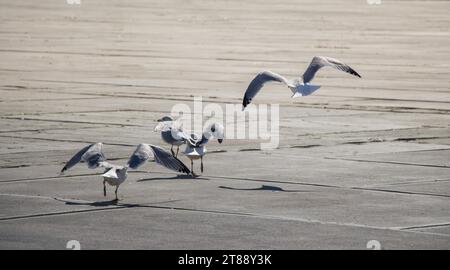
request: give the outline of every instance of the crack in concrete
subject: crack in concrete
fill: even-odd
[[[408,142],[411,141],[424,140],[441,139],[450,139],[450,136],[430,136],[428,137],[402,137],[391,140],[394,141],[404,141]]]
[[[422,225],[406,227],[398,228],[401,230],[408,230],[425,229],[432,228],[445,227],[450,226],[450,222],[448,223],[430,224],[426,225]]]
[[[4,135],[0,134],[0,137],[9,138],[19,139],[26,140],[35,140],[52,141],[65,142],[80,143],[84,143],[88,144],[93,142],[92,141],[74,140],[61,139],[57,139],[51,138],[53,139],[46,138],[26,137],[27,136],[22,137],[9,135]],[[117,146],[136,147],[136,145],[127,144],[121,143],[116,143],[104,142],[105,144]]]
[[[7,116],[1,118],[6,119],[16,120],[27,121],[35,121],[48,122],[65,123],[80,124],[97,125],[101,127],[113,126],[117,126],[124,127],[122,126],[137,127],[143,127],[142,125],[130,124],[129,123],[123,124],[119,123],[101,122],[84,121],[66,120],[46,119],[35,118],[25,117],[5,117]],[[60,128],[63,129],[65,128]]]
[[[356,134],[363,133],[381,132],[392,131],[392,132],[397,131],[411,130],[432,129],[448,129],[448,127],[440,127],[436,126],[434,127],[411,127],[397,128],[377,129],[360,130],[348,131],[338,131],[330,132],[316,133],[312,133],[298,134],[297,137],[313,136],[334,135]]]
[[[399,186],[404,186],[421,184],[432,183],[430,184],[434,183],[449,182],[450,180],[450,179],[439,179],[431,180],[428,179],[424,180],[417,180],[401,182],[390,183],[386,183],[382,185],[375,185],[371,187],[376,188],[382,188],[388,186],[394,186],[392,187]]]
[[[98,176],[102,174],[96,173],[89,173],[91,174],[87,174],[67,175],[49,176],[45,177],[27,178],[16,179],[6,180],[0,180],[0,184],[7,183],[25,182],[44,181],[48,180],[65,179],[73,178],[78,177],[78,178],[92,176]]]
[[[378,163],[383,164],[394,164],[398,165],[415,166],[425,167],[440,168],[450,168],[450,165],[437,165],[429,164],[409,163],[405,162],[385,161],[370,160],[360,159],[346,158],[334,157],[324,157],[324,159],[337,160],[351,161],[358,162]]]
[[[212,178],[236,180],[240,181],[263,182],[283,184],[289,184],[296,185],[309,186],[325,188],[343,189],[352,190],[358,190],[374,192],[384,192],[401,194],[412,195],[426,196],[441,197],[450,198],[450,195],[439,194],[431,193],[411,192],[405,191],[400,191],[384,189],[371,188],[367,187],[355,187],[349,186],[351,187],[333,185],[321,184],[312,183],[298,182],[286,181],[272,180],[260,179],[246,178],[242,178],[222,176],[212,176],[204,175],[205,177]]]
[[[107,127],[107,125],[100,125],[99,123],[99,126],[93,127],[86,127],[84,126],[80,127],[76,127],[70,126],[72,127],[49,128],[33,129],[13,130],[8,130],[0,131],[0,134],[8,133],[27,132],[38,132],[38,133],[50,131],[65,130],[77,130],[92,129],[102,127]],[[23,119],[26,120],[32,120],[30,119]]]
[[[420,195],[437,197],[441,197],[450,198],[450,195],[440,194],[433,193],[417,192],[406,191],[392,190],[380,188],[369,188],[357,187],[353,187],[351,188],[355,190],[374,191],[385,192],[392,193],[401,194]]]
[[[75,174],[73,175],[60,175],[50,176],[31,178],[9,179],[11,180],[0,180],[0,184],[4,184],[20,182],[32,182],[58,180],[74,178],[79,177],[77,178],[84,177],[89,177],[96,176],[100,177],[102,173],[98,171],[98,173]],[[134,171],[129,171],[128,174],[147,173],[153,173],[151,172],[140,170],[132,170]],[[150,162],[156,162],[154,161],[147,161]],[[114,159],[109,159],[112,160]]]
[[[102,99],[102,96],[94,97],[94,94],[93,97],[88,97],[70,98],[61,98],[43,99],[14,99],[0,100],[0,102],[6,102],[10,103],[15,102],[30,102],[49,101],[63,101],[82,100],[89,100]],[[43,92],[45,91],[41,91],[39,92]]]
[[[50,115],[54,114],[56,115],[75,114],[79,114],[100,113],[106,113],[127,112],[159,112],[157,111],[146,110],[132,109],[128,109],[124,108],[122,109],[109,110],[83,111],[70,111],[42,112],[34,113],[36,112],[30,113],[21,113],[7,114],[0,116],[0,118],[7,119],[13,119],[20,118],[24,116],[31,116],[36,115],[40,116],[45,115]]]

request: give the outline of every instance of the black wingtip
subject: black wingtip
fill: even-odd
[[[179,170],[180,173],[184,173],[188,175],[192,173],[191,172],[187,167],[185,168],[183,168]]]
[[[174,156],[171,156],[178,162],[179,166],[178,172],[182,173],[186,173],[187,175],[191,174],[191,171],[189,169],[181,160]]]
[[[138,168],[140,164],[139,159],[139,157],[133,154],[130,158],[128,162],[127,161],[127,166],[131,169],[136,169]]]
[[[350,68],[350,73],[353,75],[358,77],[361,78],[361,75],[356,72],[355,70],[351,69]]]
[[[250,105],[250,100],[246,97],[244,97],[242,105],[244,106],[242,106],[242,110],[243,112],[249,103]]]

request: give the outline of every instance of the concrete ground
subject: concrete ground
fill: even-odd
[[[64,0],[0,1],[0,249],[65,249],[68,240],[78,240],[83,249],[365,249],[369,240],[377,240],[383,249],[450,249],[450,33],[450,3],[446,1],[381,1],[380,5],[370,5],[366,0],[318,1],[221,1],[82,0],[80,5],[70,5]],[[66,160],[85,144],[102,141],[109,159],[123,165],[138,143],[145,142],[166,146],[153,130],[156,119],[168,114],[176,103],[192,104],[194,96],[202,96],[204,103],[240,104],[247,85],[256,73],[267,68],[289,77],[299,76],[314,55],[325,55],[340,59],[349,64],[362,75],[362,80],[331,69],[321,70],[314,82],[323,87],[313,95],[293,100],[285,86],[270,84],[254,100],[255,104],[280,103],[280,146],[274,151],[260,151],[261,140],[226,140],[222,145],[211,141],[205,161],[205,173],[197,179],[181,177],[153,163],[130,175],[119,191],[122,201],[112,203],[113,189],[109,187],[107,199],[103,197],[100,171],[89,171],[84,165],[76,167],[63,176],[57,175]]]

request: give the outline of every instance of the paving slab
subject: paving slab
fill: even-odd
[[[33,225],[29,222],[7,221],[2,224],[1,249],[22,249],[26,248],[41,249],[64,249],[68,240],[78,239],[82,249],[111,249],[119,246],[124,249],[309,249],[365,249],[368,241],[378,239],[384,249],[428,249],[447,248],[448,242],[448,237],[440,235],[359,228],[284,220],[279,220],[230,215],[161,209],[144,208],[93,212],[80,215],[68,215],[33,219]],[[129,228],[125,234],[123,228]],[[310,231],[315,231],[313,236]]]

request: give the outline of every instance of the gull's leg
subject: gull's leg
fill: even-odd
[[[203,157],[201,157],[201,173],[203,173]]]
[[[119,185],[117,185],[115,191],[115,200],[118,201],[119,200],[118,197],[117,192],[118,194]]]
[[[179,152],[179,147],[181,146],[177,146],[177,151],[175,157],[177,157]]]
[[[174,157],[175,155],[173,148],[173,144],[171,147],[171,152]]]
[[[106,182],[104,179],[103,184],[103,193],[106,198]]]
[[[194,174],[193,161],[191,158],[191,172],[193,177],[196,177],[195,172]]]

